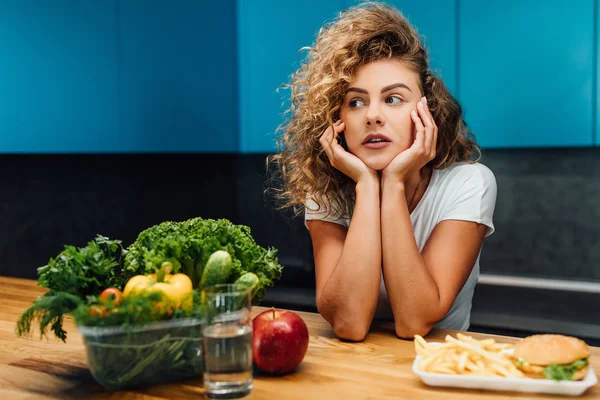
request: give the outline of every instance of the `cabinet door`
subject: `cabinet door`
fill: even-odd
[[[418,30],[419,34],[423,35],[425,44],[430,53],[430,65],[441,78],[452,93],[456,95],[456,79],[457,71],[456,67],[457,57],[456,39],[457,35],[457,26],[456,22],[457,10],[456,0],[430,0],[425,3],[405,0],[393,0],[387,2],[398,8]]]
[[[596,85],[594,89],[595,91],[594,97],[596,108],[594,111],[595,113],[593,120],[595,125],[595,129],[594,142],[596,146],[600,146],[600,41],[598,37],[600,34],[600,7],[598,1],[596,4],[596,12],[595,27],[596,37],[595,41],[596,49],[595,47],[596,59],[596,75],[595,81]]]
[[[482,147],[590,146],[593,140],[593,104],[592,99],[594,58],[594,0],[532,0],[525,2],[517,0],[485,2],[478,0],[461,0],[459,14],[460,35],[459,42],[459,96],[466,113],[466,120]]]
[[[20,1],[5,1],[0,3],[0,105],[0,153],[49,153],[111,151],[118,138],[117,97],[118,67],[117,63],[115,3],[111,1],[24,0]]]
[[[239,83],[240,127],[240,148],[243,153],[275,152],[275,132],[278,125],[284,121],[283,113],[289,104],[290,90],[281,90],[278,94],[276,89],[285,83],[289,83],[291,74],[300,66],[299,50],[303,47],[312,45],[319,29],[325,21],[334,17],[345,7],[344,0],[306,0],[302,1],[238,0]]]
[[[122,65],[120,104],[121,129],[123,136],[122,149],[129,151],[156,152],[168,151],[215,152],[234,152],[238,150],[238,135],[236,69],[235,0],[214,1],[180,0],[172,2],[160,0],[120,0],[119,4],[120,30],[120,54]]]

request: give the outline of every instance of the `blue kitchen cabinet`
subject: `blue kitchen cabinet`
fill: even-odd
[[[5,1],[0,3],[0,123],[0,153],[42,153],[103,152],[115,150],[119,142],[118,129],[118,105],[116,101],[118,89],[117,37],[115,3],[111,1],[26,0],[22,1]]]
[[[500,2],[483,2],[479,0],[462,0],[459,4],[459,96],[465,111],[466,120],[483,148],[515,147],[588,146],[593,144],[593,110],[594,43],[594,0],[533,0],[529,1],[507,0]]]
[[[599,0],[596,0],[596,11],[595,28],[596,37],[594,42],[595,44],[596,63],[595,86],[594,100],[595,104],[595,118],[593,119],[595,124],[595,128],[594,143],[596,146],[600,146],[600,41],[597,35],[600,35],[600,4]]]
[[[238,152],[238,119],[237,112],[240,102],[237,94],[236,13],[236,0],[209,2],[193,0],[180,0],[173,2],[158,0],[119,0],[121,77],[120,104],[120,127],[122,134],[121,150],[139,152]]]
[[[82,2],[28,0],[17,2],[1,2],[0,7],[0,122],[0,153],[107,153],[136,152],[237,152],[239,147],[238,124],[236,20],[236,1],[206,2],[187,0],[168,2],[152,0],[86,1]]]
[[[404,0],[392,0],[387,2],[400,10],[417,29],[430,53],[430,65],[436,74],[441,78],[452,93],[456,96],[457,82],[457,48],[456,44],[457,30],[456,18],[457,14],[457,0],[430,0],[426,3]]]
[[[275,148],[275,130],[284,120],[283,113],[289,105],[290,91],[286,89],[277,92],[278,87],[290,81],[290,76],[300,65],[300,57],[299,50],[303,47],[312,45],[319,29],[325,21],[335,17],[338,12],[345,8],[344,0],[308,0],[304,1],[238,0],[239,90],[238,99],[240,122],[240,151],[246,153],[274,152]]]

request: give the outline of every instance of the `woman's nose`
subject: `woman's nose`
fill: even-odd
[[[379,110],[377,106],[372,104],[371,106],[370,104],[366,117],[366,121],[365,121],[368,126],[373,125],[373,124],[382,126],[384,125],[384,121]]]

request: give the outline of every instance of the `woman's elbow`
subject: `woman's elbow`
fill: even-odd
[[[358,342],[362,341],[366,338],[369,328],[369,326],[365,324],[361,324],[335,321],[332,325],[333,330],[336,336],[341,339],[345,340]]]
[[[402,339],[413,339],[415,335],[425,336],[432,330],[434,325],[428,324],[401,324],[395,323],[395,331],[397,336]]]
[[[331,325],[336,336],[341,339],[351,341],[361,341],[366,338],[370,325],[370,319],[366,318],[344,318],[343,313],[333,307],[321,297],[317,295],[317,308],[319,312]]]

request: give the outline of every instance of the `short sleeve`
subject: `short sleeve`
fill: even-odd
[[[485,236],[490,236],[495,230],[493,222],[493,216],[495,208],[497,192],[497,186],[495,177],[491,170],[482,164],[476,164],[471,168],[464,169],[465,173],[461,174],[456,181],[456,187],[453,194],[445,208],[440,220],[461,220],[470,221],[486,225],[487,228]]]
[[[305,226],[307,226],[306,222],[309,220],[319,220],[336,223],[345,227],[349,227],[349,220],[341,216],[339,212],[330,212],[327,208],[323,206],[319,206],[313,199],[307,199],[305,210]]]

